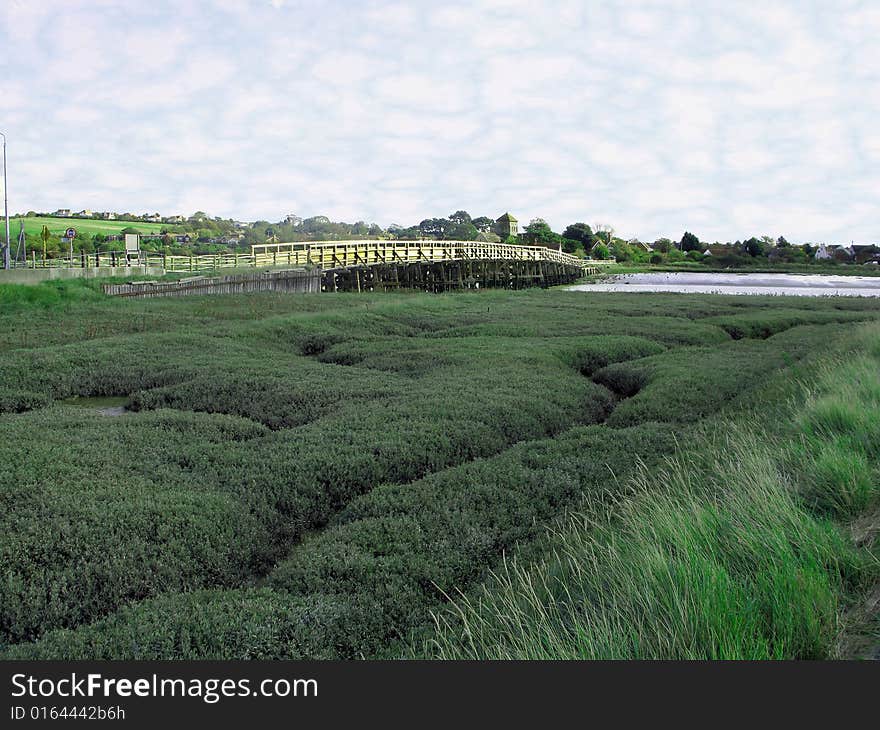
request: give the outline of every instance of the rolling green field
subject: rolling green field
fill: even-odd
[[[449,295],[257,295],[116,301],[76,282],[32,287],[0,286],[0,648],[4,658],[303,658],[607,656],[817,658],[852,653],[871,645],[874,623],[858,609],[879,578],[874,544],[880,447],[880,300],[487,291]],[[129,411],[111,417],[87,401],[91,397],[125,397]]]
[[[138,221],[99,220],[75,218],[60,218],[49,216],[45,217],[24,217],[10,218],[10,235],[15,240],[19,230],[19,221],[24,221],[24,228],[26,235],[38,238],[44,225],[48,228],[53,237],[62,237],[69,226],[76,229],[78,237],[91,237],[96,234],[117,235],[125,228],[132,227],[143,233],[155,233],[165,230],[173,232],[182,229],[179,225],[160,223],[149,223]]]

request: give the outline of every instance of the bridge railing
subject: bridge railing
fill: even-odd
[[[322,268],[331,268],[388,263],[438,262],[468,259],[538,261],[547,261],[584,268],[595,264],[569,254],[544,247],[469,241],[414,241],[353,240],[344,241],[255,244],[250,249],[256,266],[288,264],[318,266]]]
[[[588,269],[606,262],[581,259],[572,255],[545,247],[469,241],[417,241],[349,240],[343,241],[277,243],[252,245],[250,253],[225,252],[216,254],[185,256],[143,252],[137,260],[127,261],[123,253],[82,254],[73,258],[39,259],[32,257],[32,261],[16,263],[16,267],[39,268],[98,268],[135,263],[174,272],[215,272],[222,269],[288,266],[312,266],[325,269],[388,263],[438,262],[462,260],[499,260],[546,261]]]

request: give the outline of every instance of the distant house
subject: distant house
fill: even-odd
[[[179,234],[175,236],[175,243],[190,243],[192,239],[189,234]]]
[[[710,249],[708,248],[707,247],[703,253],[703,257],[712,256],[712,253]]]
[[[51,215],[58,217],[71,217],[71,209],[58,209]]]
[[[74,214],[76,217],[87,218],[91,217],[93,214],[91,210],[88,209],[84,209]]]
[[[157,222],[155,223],[161,222],[161,216],[157,213],[152,214],[144,214],[141,219],[146,222]]]
[[[502,241],[499,235],[491,231],[479,233],[475,239],[476,242],[489,243],[498,243]]]
[[[114,220],[117,218],[117,214],[114,212],[103,212],[101,215],[102,218],[106,220]]]
[[[828,260],[832,259],[844,263],[852,261],[856,258],[856,248],[854,245],[844,246],[837,244],[821,244],[814,255],[815,260]],[[860,244],[859,249],[863,248]]]
[[[495,233],[499,236],[501,240],[505,240],[511,236],[517,237],[519,232],[517,219],[508,212],[496,219]]]
[[[181,224],[186,222],[186,218],[181,215],[175,215],[164,218],[163,221],[172,224]]]

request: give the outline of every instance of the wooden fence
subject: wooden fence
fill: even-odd
[[[122,284],[107,284],[102,287],[106,294],[114,296],[138,298],[217,294],[225,294],[273,291],[284,292],[317,293],[321,291],[321,272],[316,269],[310,270],[296,269],[267,271],[218,277],[195,277],[173,281],[155,281],[133,282]]]

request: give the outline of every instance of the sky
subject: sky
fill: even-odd
[[[785,235],[790,241],[880,241],[880,2],[621,0],[617,2],[498,0],[427,2],[303,0],[0,0],[0,131],[7,133],[10,211],[88,209],[189,215],[198,210],[226,218],[276,221],[288,214],[406,225],[459,210],[496,217],[508,210],[523,222],[542,216],[558,231],[574,221],[612,225],[619,236],[650,241],[690,230],[706,241]]]

